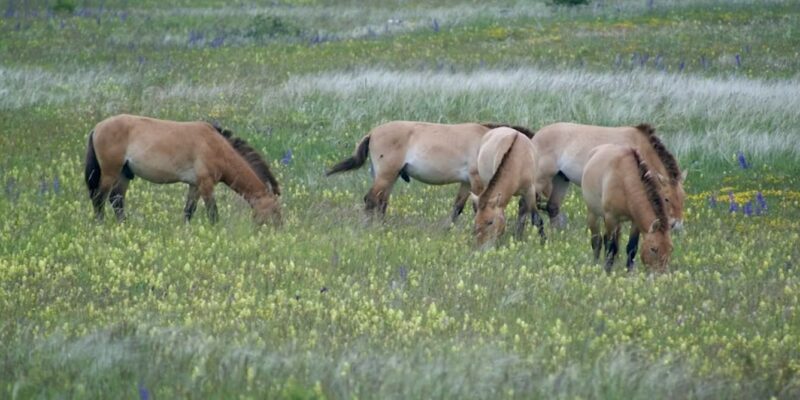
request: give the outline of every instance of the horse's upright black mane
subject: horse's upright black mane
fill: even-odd
[[[217,122],[210,123],[220,135],[221,134],[244,159],[251,167],[256,174],[264,183],[268,183],[275,195],[280,195],[279,185],[276,179],[272,173],[267,163],[259,153],[243,139],[233,136],[233,132],[226,128],[221,127]]]
[[[655,135],[655,128],[648,124],[643,123],[635,127],[645,135],[664,166],[669,176],[670,180],[673,184],[677,184],[681,178],[681,172],[676,160],[663,143],[658,136]]]

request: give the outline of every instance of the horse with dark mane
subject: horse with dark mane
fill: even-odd
[[[588,208],[588,221],[591,234],[591,243],[595,259],[599,258],[601,243],[606,248],[605,270],[610,273],[618,250],[621,222],[631,220],[631,234],[626,250],[628,256],[627,265],[628,271],[632,269],[637,250],[640,232],[644,235],[641,254],[644,264],[659,272],[667,271],[667,264],[673,249],[668,221],[667,205],[662,194],[663,187],[657,182],[656,174],[636,149],[629,146],[607,144],[598,146],[591,151],[582,176],[582,192]],[[604,220],[605,230],[601,240],[598,223],[598,217]]]
[[[561,205],[566,195],[570,182],[582,186],[582,175],[591,150],[602,144],[614,144],[631,146],[636,149],[653,171],[655,177],[664,188],[663,193],[667,206],[670,227],[677,231],[683,228],[683,205],[685,198],[683,184],[687,174],[680,171],[677,161],[655,133],[655,129],[647,124],[641,124],[635,127],[610,127],[586,125],[570,123],[555,123],[541,128],[532,139],[540,155],[537,161],[537,189],[541,198],[547,201],[546,209],[552,222],[559,214]]]
[[[374,181],[372,186],[364,198],[367,214],[378,212],[382,217],[386,211],[391,191],[398,177],[408,182],[412,178],[428,184],[437,185],[460,183],[460,187],[453,205],[450,218],[453,223],[462,212],[470,193],[481,193],[482,189],[477,168],[477,157],[483,136],[492,129],[510,125],[485,123],[443,124],[409,121],[392,121],[373,128],[357,145],[353,155],[333,166],[325,175],[329,175],[358,168],[363,165],[370,154]],[[511,126],[529,137],[534,134],[524,127]]]
[[[182,182],[190,185],[183,214],[187,222],[191,219],[200,197],[204,199],[209,219],[215,223],[218,217],[217,208],[213,193],[216,184],[221,181],[244,198],[253,209],[253,218],[258,223],[280,223],[279,185],[264,159],[244,140],[234,137],[229,130],[213,126],[205,122],[179,122],[122,114],[105,119],[96,125],[89,135],[86,158],[85,179],[97,219],[104,219],[103,206],[108,196],[118,220],[124,220],[124,199],[130,180],[137,176],[152,182],[160,184]]]

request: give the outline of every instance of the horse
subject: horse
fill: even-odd
[[[498,238],[503,232],[506,226],[505,209],[513,196],[520,196],[519,207],[515,234],[517,238],[521,238],[524,232],[525,223],[529,215],[534,224],[538,226],[541,239],[545,240],[543,221],[539,218],[536,207],[535,168],[536,151],[528,137],[509,127],[500,127],[491,130],[484,135],[477,159],[479,176],[482,182],[487,182],[485,188],[477,199],[477,212],[475,216],[474,236],[479,247],[484,247]]]
[[[428,184],[437,185],[460,183],[449,220],[454,223],[463,210],[471,192],[480,193],[482,189],[477,170],[477,156],[483,136],[490,130],[498,127],[511,125],[484,123],[442,124],[411,121],[392,121],[377,126],[359,141],[352,156],[336,164],[326,172],[326,176],[359,168],[363,165],[370,154],[373,179],[373,185],[364,197],[365,209],[368,215],[385,215],[391,191],[398,177],[409,183],[411,178]],[[511,126],[529,137],[534,134],[524,127]]]
[[[681,172],[676,160],[655,134],[655,129],[647,124],[641,124],[635,127],[606,127],[565,123],[556,123],[540,128],[531,140],[541,156],[537,160],[536,183],[540,196],[540,200],[547,199],[546,210],[552,222],[557,220],[561,205],[569,187],[569,181],[582,186],[582,175],[591,150],[600,144],[612,144],[633,146],[653,169],[660,183],[665,186],[664,194],[671,228],[677,232],[683,229],[683,204],[686,196],[683,187],[687,172]]]
[[[233,136],[231,131],[203,122],[182,122],[162,120],[140,116],[122,114],[110,117],[98,123],[89,134],[86,157],[85,178],[97,220],[104,219],[104,204],[107,196],[118,220],[124,220],[124,200],[129,183],[137,175],[148,181],[161,184],[183,182],[189,185],[183,217],[187,223],[191,220],[200,197],[204,200],[209,220],[214,224],[218,218],[217,206],[213,193],[216,183],[222,182],[244,198],[253,209],[253,218],[258,225],[268,222],[280,225],[279,185],[264,159],[244,140]]]
[[[606,253],[605,271],[610,273],[618,250],[621,221],[631,220],[631,228],[630,239],[626,249],[628,272],[632,270],[638,246],[639,234],[643,233],[641,258],[645,265],[658,272],[665,272],[673,248],[668,224],[667,205],[661,192],[663,188],[658,182],[654,172],[635,147],[612,144],[603,144],[591,150],[582,175],[582,193],[588,209],[588,223],[591,233],[591,243],[595,260],[599,259],[601,240],[599,233],[598,218],[603,218],[605,230],[602,238]]]

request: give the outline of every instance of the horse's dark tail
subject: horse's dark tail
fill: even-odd
[[[88,141],[85,168],[85,179],[89,192],[90,199],[94,199],[97,195],[99,189],[101,177],[101,170],[95,151],[93,141],[94,129],[90,133]]]
[[[369,148],[370,136],[368,135],[361,140],[352,156],[338,163],[326,172],[326,176],[341,172],[355,169],[360,167],[364,164],[369,152]]]

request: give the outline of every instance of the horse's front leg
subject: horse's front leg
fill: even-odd
[[[196,209],[199,198],[199,190],[197,185],[190,184],[184,209],[184,219],[187,224],[191,220]]]
[[[218,219],[218,211],[215,198],[213,194],[215,182],[206,181],[199,184],[198,187],[201,198],[202,197],[206,207],[207,213],[209,220],[212,224],[216,223]]]
[[[588,224],[590,230],[591,236],[591,245],[595,262],[599,261],[599,258],[602,242],[601,236],[599,230],[598,217],[590,209],[587,214]]]
[[[540,238],[541,243],[544,244],[546,241],[546,235],[544,229],[544,224],[542,219],[537,210],[537,203],[538,195],[536,191],[535,187],[531,187],[526,195],[526,201],[529,207],[528,214],[530,214],[531,224],[537,228]]]
[[[461,215],[467,201],[470,197],[470,184],[466,183],[461,183],[454,202],[450,220],[453,223],[455,223],[459,215]]]
[[[628,272],[632,272],[634,265],[636,252],[637,252],[640,235],[640,231],[633,225],[630,234],[628,243],[626,247],[626,252],[628,257],[626,263],[627,268]]]

